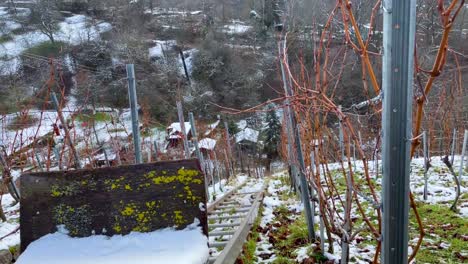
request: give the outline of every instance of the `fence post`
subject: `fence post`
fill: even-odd
[[[135,160],[136,164],[141,164],[142,162],[141,144],[139,124],[138,109],[137,98],[136,87],[136,83],[134,69],[134,64],[127,64],[126,67],[127,71],[128,87],[129,98],[131,110],[133,139],[135,154]]]
[[[186,160],[190,158],[190,154],[188,142],[187,132],[185,129],[185,122],[183,112],[182,104],[179,100],[175,103],[177,104],[177,108],[180,125],[182,131],[183,137],[183,141],[185,156]]]
[[[450,162],[452,165],[453,167],[455,153],[456,139],[456,128],[454,128],[453,133],[452,140],[451,153],[451,157]]]
[[[160,160],[158,158],[158,149],[157,142],[156,140],[154,141],[153,142],[155,157],[155,161],[156,161]]]
[[[383,136],[382,159],[383,166],[382,191],[382,198],[383,226],[381,239],[382,243],[381,264],[407,263],[408,251],[409,186],[410,162],[410,146],[412,135],[412,108],[413,98],[412,94],[413,82],[414,53],[416,6],[416,0],[399,1],[383,0],[383,7],[384,14],[383,57],[382,69],[383,105],[382,126]]]
[[[343,162],[345,160],[344,147],[344,135],[342,123],[342,119],[340,116],[339,121],[339,143],[341,155],[341,161]],[[341,112],[342,108],[341,104],[339,107],[339,111]]]
[[[205,190],[207,195],[207,199],[209,197],[208,182],[207,176],[204,165],[204,159],[199,148],[197,131],[196,129],[194,116],[192,112],[190,112],[189,115],[189,120],[191,125],[192,139],[194,143],[195,147],[196,154],[199,160],[201,168],[204,173],[205,183]]]
[[[64,117],[60,108],[60,105],[56,95],[55,92],[51,92],[51,98],[54,106],[57,112],[57,114],[62,125],[65,133],[65,137],[68,143],[73,156],[75,161],[75,167],[78,169],[82,168],[80,159],[76,150],[73,144],[73,142],[70,135],[69,129]]]
[[[468,130],[465,130],[464,135],[463,145],[462,149],[460,165],[459,172],[459,180],[460,184],[462,182],[463,170],[464,165],[464,161],[466,154],[467,148],[468,134]]]
[[[312,242],[316,240],[314,228],[314,214],[311,209],[311,203],[309,193],[309,187],[305,175],[306,168],[304,160],[303,155],[299,131],[294,113],[292,107],[288,105],[289,114],[289,118],[291,125],[292,131],[290,130],[288,134],[293,134],[295,144],[297,159],[299,163],[299,170],[298,170],[300,182],[301,190],[302,200],[304,204],[304,208],[308,230],[308,234],[309,242]],[[282,48],[283,45],[286,46],[286,40],[281,40],[279,47],[279,53],[281,61],[280,65],[284,84],[285,93],[287,97],[293,96],[293,92],[289,84],[286,79],[286,76],[283,63],[283,59],[287,62],[287,56],[284,52],[285,48]]]
[[[227,151],[229,160],[228,161],[229,166],[231,167],[232,175],[235,176],[234,165],[233,159],[232,150],[230,139],[230,135],[229,131],[228,122],[226,121],[224,121],[225,131],[226,135],[227,147],[228,147]]]
[[[213,148],[213,152],[214,158],[215,159],[213,165],[214,170],[216,170],[216,175],[218,178],[219,186],[219,190],[222,191],[223,191],[223,183],[221,181],[221,177],[219,175],[219,169],[218,158],[216,154],[216,152]],[[213,174],[214,176],[214,172],[213,170]]]

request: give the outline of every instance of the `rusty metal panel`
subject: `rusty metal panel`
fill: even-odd
[[[204,177],[197,160],[175,161],[87,170],[81,170],[61,172],[29,173],[21,176],[21,206],[20,210],[21,238],[21,247],[23,251],[30,243],[47,234],[56,232],[58,226],[62,225],[69,231],[69,235],[75,237],[85,237],[95,234],[99,234],[111,236],[117,234],[127,234],[133,231],[142,232],[150,232],[161,228],[172,227],[183,229],[197,218],[207,236],[206,195],[204,185]]]

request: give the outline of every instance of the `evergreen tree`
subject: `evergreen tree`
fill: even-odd
[[[265,118],[267,125],[262,132],[264,139],[264,152],[267,156],[267,170],[269,170],[272,160],[278,157],[279,153],[278,151],[279,145],[281,141],[281,124],[276,114],[275,108],[273,104],[268,106],[268,111]]]

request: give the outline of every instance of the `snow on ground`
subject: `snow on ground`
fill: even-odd
[[[56,41],[62,41],[74,45],[87,41],[98,39],[101,32],[102,33],[111,30],[112,26],[106,22],[97,22],[93,24],[90,18],[84,15],[74,15],[67,18],[62,22],[59,23],[59,31],[55,33],[54,37]],[[0,57],[7,57],[4,59],[0,60],[0,69],[2,69],[0,75],[16,72],[20,64],[20,60],[19,56],[26,50],[49,40],[48,37],[37,30],[18,35],[13,36],[13,40],[0,44]]]
[[[225,33],[230,35],[241,34],[245,33],[251,30],[252,28],[252,26],[247,25],[246,26],[244,22],[237,20],[232,20],[231,23],[224,26],[222,31]]]
[[[180,11],[179,9],[175,8],[153,8],[152,10],[150,9],[145,10],[145,13],[148,14],[152,14],[158,16],[187,16],[191,15],[193,16],[197,15],[201,15],[204,13],[203,12],[199,10],[193,11]]]
[[[20,241],[20,234],[18,229],[19,227],[19,203],[15,203],[14,199],[8,194],[4,194],[1,199],[1,205],[4,211],[5,215],[7,219],[7,222],[0,222],[0,238],[6,237],[0,240],[0,250],[7,249],[14,246],[19,245]]]
[[[166,52],[174,48],[177,44],[178,43],[174,40],[154,40],[154,44],[155,44],[153,47],[149,48],[149,57],[152,58],[165,58],[165,52]]]
[[[280,178],[286,176],[287,172],[279,172],[272,177],[268,184],[267,193],[263,201],[263,211],[259,226],[264,230],[276,230],[275,224],[279,225],[282,223],[275,223],[275,209],[283,206],[287,207],[291,214],[287,218],[294,219],[298,217],[294,214],[303,211],[303,205],[297,197],[289,196],[285,196],[290,187],[285,184]],[[428,174],[428,200],[424,203],[444,205],[448,208],[454,200],[456,192],[456,185],[452,176],[440,157],[432,157],[431,164]],[[423,159],[417,158],[412,161],[411,166],[411,174],[410,179],[411,189],[415,195],[416,200],[423,203],[423,190],[424,186],[423,165]],[[364,264],[371,260],[375,251],[375,245],[354,241],[350,244],[350,256],[354,263]],[[259,263],[269,263],[274,262],[277,257],[274,247],[269,241],[269,231],[265,233],[259,232],[260,240],[257,244],[256,255],[259,259]],[[333,260],[338,264],[341,257],[341,251],[340,238],[332,234],[334,241],[333,246],[334,250],[333,254],[324,254],[328,259]],[[308,257],[308,252],[311,248],[311,246],[298,247],[295,251],[297,263],[301,263]],[[465,218],[467,217],[468,200],[463,199],[458,202],[459,216]],[[468,179],[468,172],[466,169],[462,181],[461,194],[467,193],[466,183]],[[373,161],[369,162],[371,177],[375,179],[377,169],[373,166],[375,165]],[[375,183],[379,186],[377,189],[377,194],[380,200],[381,171]],[[337,163],[328,164],[331,171],[340,169],[341,165]],[[362,162],[356,161],[356,172],[363,172],[363,167]],[[455,170],[457,173],[461,159],[456,156],[454,162]],[[357,237],[361,241],[371,241],[372,237],[366,235]],[[353,208],[352,213],[352,217],[361,218],[360,214]],[[444,242],[439,242],[440,247],[447,247],[450,245]],[[321,222],[316,212],[315,223]],[[359,197],[362,203],[366,200],[362,197]],[[426,238],[424,241],[429,244],[430,239]],[[381,161],[378,162],[379,170],[381,169]],[[331,173],[336,177],[342,177],[339,173],[338,175]],[[316,236],[320,235],[319,230],[316,230]],[[325,242],[325,248],[328,249],[328,244]],[[325,239],[327,239],[326,232]]]
[[[60,232],[47,235],[29,245],[27,249],[20,257],[16,263],[19,264],[83,264],[93,263],[106,264],[126,264],[130,263],[147,264],[162,263],[185,264],[205,264],[208,258],[209,250],[207,244],[208,240],[197,223],[195,223],[183,230],[177,230],[170,228],[155,231],[148,233],[143,233],[133,232],[125,236],[117,235],[110,237],[99,235],[82,238],[71,238],[66,233]]]
[[[221,198],[228,192],[240,185],[247,182],[248,178],[246,175],[238,175],[235,179],[228,183],[225,179],[221,180],[221,183],[215,183],[213,187],[211,184],[208,188],[209,193],[208,206]]]

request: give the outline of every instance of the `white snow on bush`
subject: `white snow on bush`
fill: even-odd
[[[209,256],[208,241],[207,237],[203,234],[200,227],[196,223],[183,230],[178,231],[172,228],[164,229],[148,233],[143,233],[133,232],[126,236],[118,235],[110,237],[99,235],[83,238],[71,238],[66,234],[58,232],[43,237],[29,245],[27,249],[20,257],[16,263],[21,264],[87,264],[91,263],[108,264],[126,264],[130,263],[147,264],[161,263],[182,264],[205,264]]]

